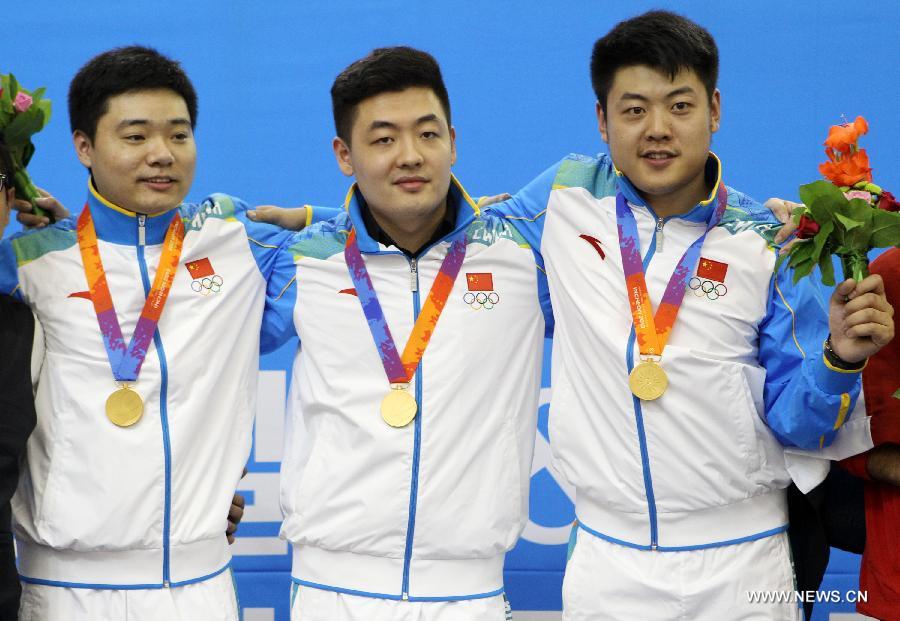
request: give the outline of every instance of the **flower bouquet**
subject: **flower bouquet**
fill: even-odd
[[[30,92],[20,87],[12,73],[5,75],[0,74],[0,130],[12,158],[15,171],[14,181],[17,197],[30,201],[35,214],[46,215],[36,204],[36,199],[42,197],[25,170],[35,151],[31,138],[45,127],[51,116],[51,102],[43,97],[46,88],[40,88]]]
[[[860,281],[868,275],[868,251],[872,249],[900,245],[900,205],[891,193],[874,184],[868,157],[864,149],[858,147],[859,136],[868,133],[868,125],[863,117],[857,117],[854,122],[831,127],[825,143],[828,160],[819,166],[819,170],[826,179],[801,186],[799,192],[803,206],[794,210],[793,217],[797,226],[797,238],[803,241],[793,244],[788,255],[789,264],[794,270],[794,282],[810,274],[817,264],[820,268],[823,283],[832,287],[835,283],[832,255],[839,255],[845,276]]]

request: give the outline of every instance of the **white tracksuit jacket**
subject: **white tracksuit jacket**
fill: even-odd
[[[713,155],[707,163],[707,177],[714,186],[709,198],[684,215],[658,219],[626,178],[616,172],[609,157],[570,156],[555,165],[506,203],[499,205],[545,261],[555,319],[549,433],[556,465],[576,487],[576,513],[582,528],[598,537],[639,549],[684,550],[718,546],[767,536],[786,529],[787,515],[783,489],[789,484],[782,445],[813,449],[829,443],[848,417],[859,390],[859,374],[836,371],[824,362],[822,346],[828,332],[826,312],[815,286],[806,279],[793,285],[790,270],[775,270],[776,252],[771,240],[780,225],[771,213],[744,195],[728,188],[728,206],[722,220],[707,236],[661,360],[670,380],[667,392],[656,401],[640,401],[628,389],[628,374],[640,359],[625,284],[617,230],[615,194],[622,191],[636,218],[650,299],[655,311],[675,266],[688,246],[704,232],[721,178],[721,165]]]
[[[283,536],[294,544],[293,579],[298,584],[353,594],[416,601],[467,599],[502,593],[504,553],[514,545],[527,520],[530,472],[534,441],[548,296],[533,250],[504,218],[478,208],[454,180],[449,197],[458,205],[456,231],[465,229],[469,243],[463,265],[410,388],[420,405],[418,417],[404,428],[390,428],[379,415],[379,406],[390,387],[345,263],[344,246],[351,225],[356,227],[359,246],[398,348],[401,352],[449,246],[445,238],[411,260],[395,248],[380,246],[369,236],[361,219],[358,193],[349,193],[346,213],[300,232],[291,248],[296,260],[296,286],[281,299],[292,299],[294,327],[300,338],[290,396],[292,429],[288,433],[282,471]],[[467,295],[476,280],[487,304]]]
[[[102,588],[150,588],[179,585],[215,576],[231,562],[224,531],[231,499],[249,455],[258,371],[259,334],[268,286],[273,300],[286,284],[274,276],[279,256],[292,271],[291,259],[277,247],[291,236],[278,228],[247,221],[245,205],[224,195],[215,195],[201,204],[177,207],[187,227],[181,261],[155,335],[134,388],[144,397],[144,417],[131,428],[118,428],[106,418],[104,404],[115,385],[84,274],[73,219],[0,242],[0,287],[30,303],[46,333],[46,353],[36,397],[38,424],[27,445],[27,458],[13,506],[21,579],[39,584]],[[154,217],[137,216],[107,202],[91,189],[88,198],[111,293],[126,342],[130,341],[159,260],[163,238],[174,211]],[[205,259],[216,277],[194,278],[185,264]]]

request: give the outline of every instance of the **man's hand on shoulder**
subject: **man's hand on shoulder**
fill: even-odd
[[[829,320],[832,351],[843,361],[850,364],[862,363],[892,340],[894,336],[893,308],[886,298],[883,280],[880,275],[874,274],[859,282],[849,279],[839,284],[830,299]]]
[[[50,224],[51,220],[46,216],[40,216],[33,213],[33,209],[30,202],[23,199],[16,199],[12,207],[17,211],[16,220],[27,228],[42,228]],[[54,221],[58,221],[69,217],[70,213],[58,200],[43,189],[37,188],[41,195],[36,201],[38,206],[51,215]]]
[[[291,208],[287,208],[271,205],[261,205],[247,212],[248,217],[255,222],[273,224],[289,230],[299,231],[305,227],[307,222],[307,207]]]
[[[803,206],[802,204],[778,198],[770,198],[763,205],[772,212],[775,216],[783,225],[774,238],[774,243],[778,245],[789,239],[797,229],[797,225],[792,221],[792,214],[795,209]],[[793,240],[781,249],[780,253],[784,255],[797,240]]]

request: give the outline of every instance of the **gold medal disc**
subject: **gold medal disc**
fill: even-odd
[[[380,409],[383,420],[389,425],[396,428],[404,427],[414,420],[418,407],[415,399],[407,390],[400,388],[392,388],[389,394],[384,397],[381,404]]]
[[[654,400],[663,395],[668,386],[668,379],[666,374],[662,367],[657,363],[651,360],[643,360],[633,369],[629,377],[629,385],[633,394],[643,401],[649,401]]]
[[[114,392],[108,397],[105,407],[107,416],[112,423],[120,427],[128,427],[133,425],[141,419],[143,412],[143,401],[139,394],[126,386],[124,386]]]

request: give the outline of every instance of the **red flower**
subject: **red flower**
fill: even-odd
[[[893,194],[887,191],[883,191],[877,205],[878,208],[886,211],[893,212],[900,211],[900,205],[893,195]]]
[[[852,186],[863,180],[871,182],[873,180],[867,154],[863,148],[849,155],[845,154],[837,158],[830,149],[827,149],[830,161],[820,164],[819,169],[824,176],[838,186]]]
[[[807,239],[811,238],[820,231],[820,225],[807,215],[805,214],[801,216],[796,233],[796,237],[799,239]]]

